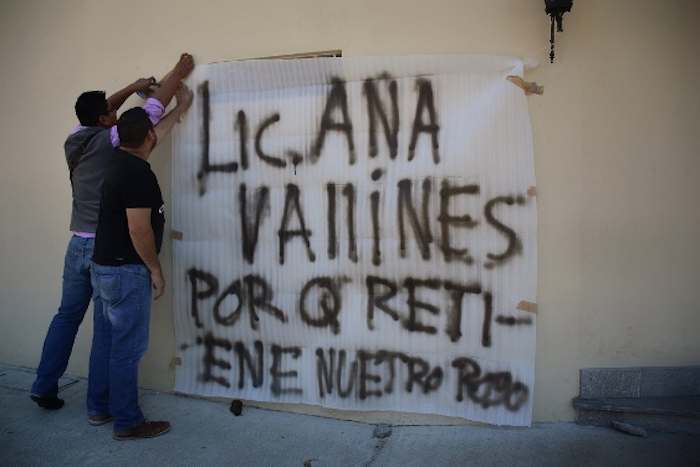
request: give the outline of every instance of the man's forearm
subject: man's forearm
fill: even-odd
[[[130,229],[129,234],[135,249],[141,259],[152,274],[162,274],[161,266],[157,255],[154,234],[151,228],[145,229]]]
[[[163,141],[165,137],[169,134],[173,127],[179,120],[183,112],[180,106],[178,106],[166,114],[154,128],[159,142]]]
[[[135,83],[132,83],[127,86],[116,92],[107,98],[108,103],[111,110],[117,110],[121,107],[128,97],[130,97],[136,90]]]
[[[162,103],[164,107],[167,107],[175,94],[181,81],[187,77],[192,70],[194,63],[191,55],[187,54],[182,54],[178,62],[171,71],[166,74],[160,82],[158,86],[150,97],[157,99]]]

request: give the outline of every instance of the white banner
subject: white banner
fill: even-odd
[[[186,393],[264,401],[305,403],[350,410],[387,410],[441,414],[498,424],[530,425],[533,399],[537,263],[535,182],[530,123],[524,93],[505,78],[523,73],[521,60],[478,55],[246,61],[198,66],[189,80],[196,94],[194,105],[173,137],[172,227],[175,232],[173,276],[176,333],[179,361],[175,390]]]

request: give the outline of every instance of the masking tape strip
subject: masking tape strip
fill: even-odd
[[[525,96],[533,94],[539,95],[543,95],[544,90],[544,86],[541,86],[534,82],[529,82],[525,81],[519,76],[510,75],[505,78],[525,91]]]
[[[182,240],[183,238],[183,233],[180,231],[175,230],[171,230],[171,236],[170,234],[171,239],[176,240]]]
[[[538,309],[538,305],[535,303],[527,301],[520,301],[517,306],[516,309],[536,314]]]

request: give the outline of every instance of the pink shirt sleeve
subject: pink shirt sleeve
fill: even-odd
[[[155,98],[149,97],[146,101],[143,106],[151,121],[154,126],[158,124],[162,117],[165,109],[162,103]],[[110,138],[113,146],[118,147],[120,143],[119,137],[116,124],[110,128]]]

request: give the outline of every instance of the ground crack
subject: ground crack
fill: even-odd
[[[380,424],[375,426],[372,437],[378,440],[374,447],[374,450],[369,460],[363,464],[364,467],[368,467],[372,465],[381,452],[388,442],[392,434],[392,426],[384,424]]]

